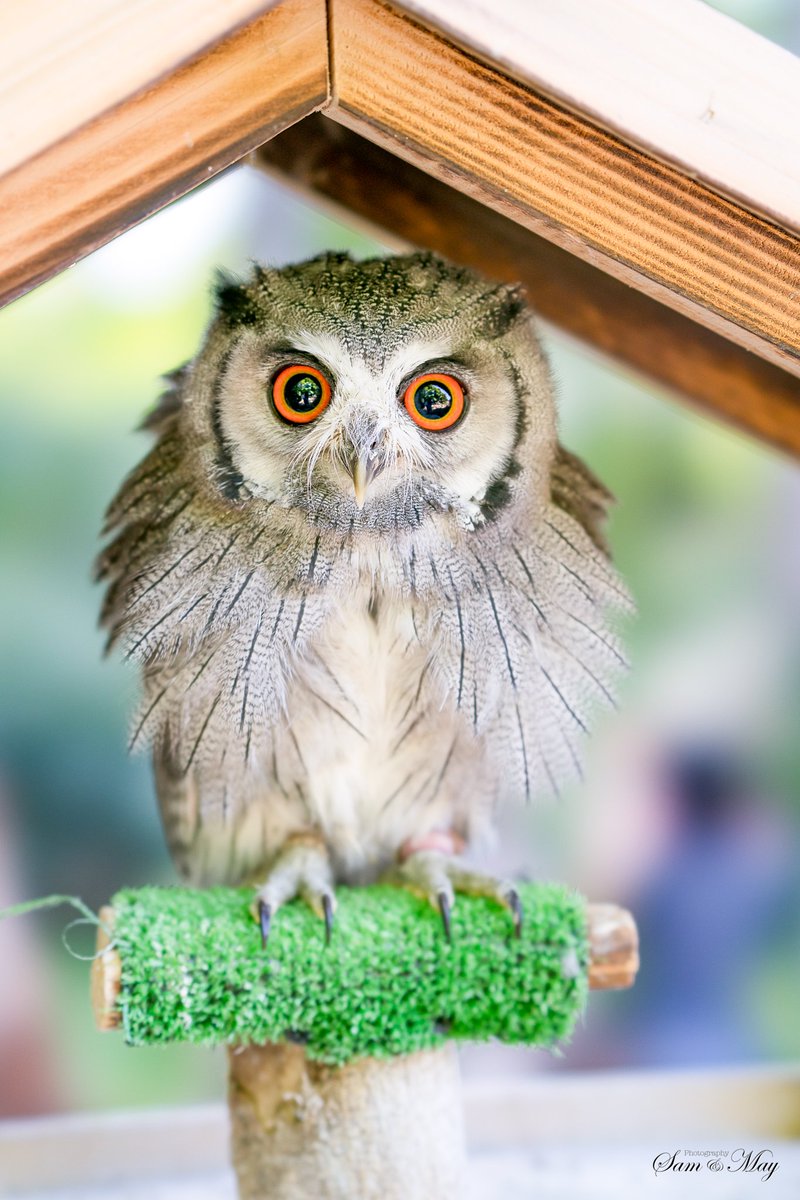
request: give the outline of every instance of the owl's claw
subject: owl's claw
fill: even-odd
[[[452,942],[451,915],[451,903],[446,891],[440,890],[438,894],[438,903],[442,919],[445,935],[448,942]]]
[[[506,891],[506,901],[512,913],[514,920],[515,933],[517,938],[521,938],[523,921],[523,911],[519,895],[515,888],[511,887]]]
[[[252,911],[259,924],[263,949],[266,949],[274,917],[281,905],[299,897],[305,900],[325,925],[325,943],[330,945],[336,905],[332,871],[327,849],[322,839],[316,833],[304,832],[290,836],[273,860],[264,882],[257,892]]]
[[[262,944],[262,949],[266,949],[270,928],[272,912],[271,906],[263,900],[259,900],[258,905],[258,912]]]
[[[334,903],[332,894],[325,892],[322,896],[321,900],[324,914],[325,926],[325,935],[326,945],[330,945],[334,920]]]
[[[402,886],[428,899],[440,912],[445,935],[448,941],[452,941],[452,911],[457,893],[487,897],[496,901],[508,910],[512,918],[515,936],[520,937],[522,932],[523,912],[519,894],[512,885],[466,869],[457,859],[440,850],[427,848],[410,852],[385,878],[385,882]]]

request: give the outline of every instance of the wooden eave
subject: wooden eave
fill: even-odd
[[[544,318],[668,390],[789,451],[800,452],[800,158],[795,115],[800,109],[800,60],[694,0],[505,0],[405,0],[402,5],[367,0],[281,0],[259,5],[237,0],[85,0],[76,13],[43,0],[28,0],[0,18],[0,297],[7,303],[256,148],[263,165],[353,214],[394,244],[423,244],[504,280],[522,279]]]

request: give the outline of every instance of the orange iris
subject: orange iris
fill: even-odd
[[[405,390],[403,400],[406,410],[417,425],[426,430],[439,431],[449,428],[456,424],[463,415],[465,406],[464,388],[454,376],[441,373],[427,373],[416,377]]]
[[[272,381],[272,399],[276,410],[283,419],[293,424],[304,424],[313,421],[324,411],[331,399],[331,386],[323,373],[315,367],[304,364],[294,364],[282,369]]]

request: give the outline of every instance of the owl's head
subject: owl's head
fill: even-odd
[[[257,269],[248,282],[221,281],[217,291],[218,316],[194,368],[193,397],[201,399],[207,443],[213,445],[218,480],[232,497],[254,497],[305,510],[313,522],[348,528],[397,528],[400,523],[419,524],[424,509],[449,510],[469,525],[492,516],[508,501],[523,464],[527,486],[545,489],[555,443],[555,419],[547,368],[520,290],[496,285],[427,253],[357,262],[336,253],[283,269]]]

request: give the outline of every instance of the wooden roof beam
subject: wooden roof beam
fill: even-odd
[[[627,112],[627,140],[605,129],[599,100],[591,117],[550,98],[545,91],[546,53],[529,66],[528,57],[540,12],[559,8],[536,0],[499,7],[488,0],[413,0],[413,13],[377,0],[331,0],[333,104],[327,111],[339,121],[594,266],[787,371],[800,375],[800,240],[795,232],[757,214],[741,201],[723,196],[688,170],[628,143],[640,126],[634,111]],[[754,64],[773,62],[763,39],[743,30],[738,53],[749,52],[748,79]],[[654,40],[662,34],[653,0],[628,0],[627,9],[651,14],[649,33]],[[800,64],[786,54],[783,74],[800,96]],[[504,23],[503,62],[491,60],[498,52],[491,30]],[[616,6],[609,0],[595,0],[580,10],[606,14]],[[800,222],[800,203],[793,206],[790,178],[784,201]],[[680,0],[681,12],[704,10],[695,0]],[[733,140],[729,151],[737,163],[742,152]],[[751,183],[752,203],[757,204],[758,178]],[[791,122],[792,110],[772,119]],[[766,120],[769,115],[756,106],[757,118]],[[776,154],[764,153],[764,161],[776,161]],[[797,153],[791,171],[797,176]]]
[[[800,454],[800,379],[627,285],[470,197],[438,180],[320,113],[282,133],[257,151],[257,163],[299,189],[309,200],[327,203],[342,222],[360,221],[373,237],[399,249],[426,247],[505,282],[523,281],[538,312],[548,322],[659,387],[789,452]]]
[[[485,60],[496,64],[511,78],[525,82],[662,161],[675,163],[683,172],[787,228],[800,229],[800,160],[797,137],[797,114],[800,109],[800,65],[796,56],[700,0],[525,0],[398,0],[400,6]]]
[[[327,18],[324,0],[278,0],[268,6],[235,0],[223,5],[197,0],[129,4],[130,0],[86,0],[96,23],[80,29],[72,49],[81,67],[74,80],[61,61],[60,46],[42,33],[43,19],[54,7],[39,0],[18,8],[26,17],[33,52],[29,79],[10,77],[0,95],[0,127],[27,129],[34,155],[19,162],[20,136],[0,145],[14,168],[0,178],[0,305],[22,294],[234,162],[284,128],[324,105],[329,96]],[[149,47],[144,55],[150,71],[157,66],[163,73],[154,80],[145,71],[131,75],[136,46]],[[208,48],[206,43],[256,8],[260,14]],[[76,7],[67,5],[56,14],[56,29]],[[83,102],[73,103],[69,87],[79,86]],[[42,147],[48,130],[59,137]],[[97,10],[105,8],[107,21],[99,21]],[[36,111],[25,110],[26,96]],[[91,116],[75,128],[69,123]]]
[[[275,5],[266,0],[144,0],[82,0],[77,4],[55,4],[50,0],[27,0],[3,5],[0,45],[0,130],[0,174],[4,174],[137,93],[154,84]]]
[[[0,180],[0,302],[19,295],[318,108],[432,176],[423,189],[413,173],[374,159],[358,177],[372,176],[386,212],[363,212],[407,241],[422,241],[495,274],[526,279],[544,316],[599,348],[780,446],[798,451],[797,379],[800,375],[800,171],[793,121],[800,102],[800,62],[695,0],[562,0],[509,0],[500,7],[488,0],[328,0],[273,0],[266,11],[251,0],[231,0],[222,9],[206,0],[99,0],[52,15],[46,0],[16,8],[1,45],[0,165],[13,166]],[[339,170],[328,169],[327,191],[358,209],[358,198]],[[414,198],[413,221],[394,202],[392,187]],[[463,192],[461,207],[435,181]],[[493,255],[476,243],[494,238]]]

